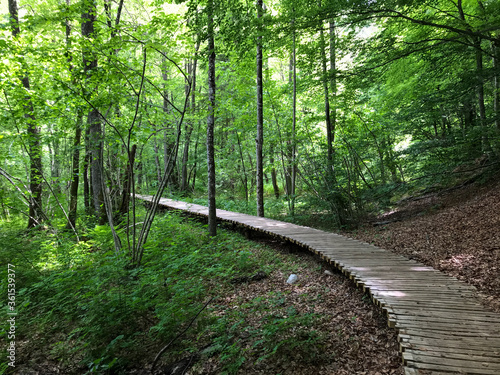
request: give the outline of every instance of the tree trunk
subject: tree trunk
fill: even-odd
[[[119,217],[122,217],[126,215],[129,209],[130,196],[132,189],[132,185],[133,171],[137,146],[135,143],[131,148],[130,153],[128,159],[127,169],[123,178],[122,202],[119,211]],[[117,219],[120,220],[120,218]]]
[[[249,198],[248,185],[248,179],[244,160],[242,147],[241,144],[240,138],[238,133],[236,130],[237,143],[238,143],[240,158],[242,164],[243,176],[242,178],[243,182],[244,189],[246,202],[248,202]]]
[[[208,222],[209,234],[211,237],[216,236],[217,232],[216,213],[216,197],[215,174],[215,162],[214,139],[215,115],[215,93],[216,89],[215,74],[215,53],[214,30],[213,0],[209,0],[208,7],[208,49],[209,53],[208,64],[208,79],[209,101],[209,105],[208,109],[209,113],[207,120],[207,154],[208,176],[208,211],[209,209]]]
[[[480,123],[482,130],[482,135],[481,139],[482,147],[482,152],[487,153],[491,152],[491,146],[489,141],[486,117],[485,97],[484,92],[484,84],[483,57],[481,49],[481,41],[478,37],[475,41],[476,66],[477,74],[477,94],[479,110],[480,119]]]
[[[330,110],[330,129],[327,128],[327,134],[329,146],[328,147],[328,156],[330,163],[330,167],[332,171],[334,182],[336,177],[334,171],[335,153],[334,148],[336,125],[336,112],[337,82],[336,57],[336,40],[335,23],[332,19],[329,24],[330,38],[330,94],[332,98],[332,105],[329,106]]]
[[[336,97],[336,44],[334,21],[330,21],[330,72],[327,71],[326,46],[323,30],[323,23],[321,23],[320,32],[320,48],[322,69],[324,94],[325,98],[325,114],[327,142],[327,171],[328,183],[333,183],[334,177],[333,153],[334,153],[333,145],[335,126],[335,108],[330,109],[330,102],[329,83],[332,92],[332,96]],[[321,8],[321,0],[319,0],[319,5]]]
[[[29,229],[34,227],[40,224],[43,216],[42,205],[42,184],[43,180],[42,171],[42,150],[40,130],[37,125],[34,113],[34,107],[30,93],[30,80],[28,75],[20,78],[23,86],[26,92],[24,96],[25,103],[24,105],[25,117],[27,125],[28,142],[28,150],[30,162],[29,177],[30,183],[29,215],[27,227]],[[8,0],[11,29],[13,37],[16,38],[20,33],[17,0]],[[25,65],[24,60],[21,64]]]
[[[83,168],[84,190],[84,206],[87,214],[90,214],[91,210],[91,206],[93,205],[90,200],[91,194],[90,190],[89,171],[89,167],[90,155],[89,151],[86,150],[86,152],[83,164]]]
[[[275,161],[274,156],[274,144],[271,144],[270,153],[270,163],[272,167],[271,172],[271,177],[273,188],[274,194],[277,200],[278,198],[279,200],[280,194],[279,187],[277,181],[277,175],[276,170],[274,166]]]
[[[75,228],[77,215],[78,196],[79,176],[80,148],[82,128],[82,114],[78,110],[76,125],[74,140],[73,145],[72,168],[72,175],[70,189],[70,200],[68,214],[69,221],[66,227],[68,229]]]
[[[79,171],[81,138],[83,121],[83,112],[80,108],[77,112],[77,117],[75,127],[75,134],[73,143],[72,168],[70,187],[70,199],[68,213],[68,222],[65,228],[69,230],[71,229],[75,230],[76,225],[78,201],[79,175],[80,175]],[[69,65],[69,71],[73,73],[72,57],[70,52],[71,44],[70,33],[71,35],[71,25],[69,19],[66,19],[65,24],[66,29],[65,32],[67,51],[66,57]],[[70,0],[66,0],[66,5],[70,7]]]
[[[159,149],[156,137],[157,133],[155,124],[153,122],[152,124],[153,130],[156,134],[153,138],[153,147],[155,158],[155,165],[157,177],[158,185],[161,181],[161,168],[159,154]]]
[[[180,191],[185,192],[188,188],[189,183],[188,178],[188,170],[189,150],[191,137],[194,127],[192,122],[186,122],[185,133],[185,141],[182,162]],[[200,44],[198,41],[196,45],[195,55],[192,64],[188,62],[188,77],[191,77],[191,86],[190,88],[192,96],[191,97],[191,112],[195,115],[195,100],[196,80],[197,60],[197,56]]]
[[[104,207],[104,198],[102,189],[103,173],[103,152],[102,127],[99,111],[95,107],[90,109],[87,119],[89,131],[89,143],[91,154],[90,167],[91,165],[91,179],[94,208],[94,212],[100,223],[104,223],[106,219],[106,215]],[[94,24],[97,12],[95,0],[88,1],[88,7],[82,15],[82,21],[81,28],[82,36],[86,39],[92,37],[94,33]],[[90,47],[86,46],[83,52],[83,61],[84,71],[88,81],[91,77],[93,71],[97,70],[97,60],[93,55]],[[89,98],[89,92],[83,93]]]
[[[264,217],[264,192],[263,169],[263,63],[262,40],[262,27],[260,24],[258,28],[256,62],[257,99],[257,127],[256,150],[256,185],[257,207],[257,215],[260,217]],[[257,0],[257,16],[260,23],[263,13],[263,0]]]
[[[175,163],[174,158],[170,157],[172,151],[177,147],[174,140],[173,142],[172,140],[174,136],[174,129],[169,120],[167,120],[164,125],[165,129],[164,136],[164,168],[168,167],[169,160],[174,163]],[[168,93],[166,83],[168,80],[168,75],[169,71],[163,68],[167,61],[164,56],[162,59],[162,78],[164,82],[163,99],[163,112],[168,116],[170,112],[168,97]],[[170,174],[168,184],[171,186],[176,187],[178,184],[178,175],[176,172],[176,165],[174,164],[172,171],[174,171]],[[173,103],[173,96],[171,100]]]
[[[60,179],[60,162],[59,158],[60,152],[60,141],[58,137],[52,136],[50,141],[46,143],[49,149],[50,159],[50,169],[51,185],[53,190],[57,194],[61,193],[59,177]],[[52,133],[51,129],[47,130]]]
[[[295,213],[295,204],[296,182],[296,117],[297,95],[296,64],[296,33],[294,28],[292,32],[293,37],[292,44],[292,63],[293,67],[292,74],[293,83],[292,104],[293,108],[292,109],[292,158],[291,181],[291,199],[290,212],[293,217]]]
[[[500,131],[500,65],[499,61],[500,57],[499,55],[500,37],[495,41],[491,45],[493,57],[492,58],[493,62],[494,78],[494,94],[493,92],[494,99],[493,104],[494,108],[495,124],[497,131]]]

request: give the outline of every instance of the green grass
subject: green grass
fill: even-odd
[[[82,241],[76,244],[68,234],[43,231],[24,234],[22,222],[3,223],[0,230],[0,263],[16,265],[16,306],[19,314],[16,335],[19,362],[34,370],[42,361],[57,364],[63,373],[125,373],[135,367],[151,363],[158,350],[179,334],[211,297],[216,297],[184,336],[175,341],[162,358],[167,363],[208,346],[205,356],[216,356],[222,373],[234,373],[246,361],[284,360],[295,353],[308,352],[300,357],[314,358],[320,351],[322,336],[307,327],[320,318],[312,314],[300,314],[281,306],[285,295],[268,295],[256,297],[241,309],[229,309],[216,302],[236,289],[230,281],[234,276],[251,275],[260,270],[269,273],[279,269],[286,273],[297,267],[290,260],[272,250],[248,241],[238,234],[220,229],[216,238],[210,239],[204,225],[171,212],[157,217],[140,268],[129,268],[129,254],[113,252],[109,227],[97,226],[82,233]],[[0,269],[0,294],[7,295],[7,268]],[[247,331],[246,345],[251,342],[251,348],[246,348],[236,332]],[[259,316],[252,325],[245,324],[249,316]],[[0,362],[6,362],[6,351],[1,350]],[[0,341],[6,342],[5,328],[0,334]],[[2,311],[6,312],[6,300],[2,297]]]

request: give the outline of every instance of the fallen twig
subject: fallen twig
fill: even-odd
[[[170,346],[173,343],[183,335],[191,326],[204,309],[205,309],[214,298],[215,297],[211,297],[198,312],[193,318],[190,322],[188,326],[174,338],[164,347],[162,348],[156,356],[153,362],[150,372],[153,374],[157,363],[161,356]]]

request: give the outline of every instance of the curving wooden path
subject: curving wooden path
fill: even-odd
[[[295,243],[319,255],[342,272],[371,295],[373,301],[387,313],[389,326],[397,329],[406,375],[421,374],[477,374],[500,375],[500,314],[486,311],[477,297],[476,289],[432,268],[375,246],[332,233],[280,221],[217,209],[217,216],[219,220],[241,226]],[[185,211],[198,216],[208,216],[208,207],[162,198],[159,205],[169,208]],[[147,201],[152,197],[136,195],[140,199]]]

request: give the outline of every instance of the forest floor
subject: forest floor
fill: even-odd
[[[253,239],[263,245],[273,247],[277,258],[284,257],[291,260],[296,267],[294,271],[298,276],[297,284],[290,285],[283,282],[289,276],[278,269],[262,281],[242,284],[218,303],[232,309],[249,310],[246,306],[257,298],[265,297],[268,304],[274,306],[268,313],[279,318],[283,311],[293,312],[301,315],[313,313],[319,318],[307,328],[317,331],[320,345],[316,346],[314,340],[305,336],[301,338],[301,330],[308,326],[294,323],[295,337],[285,345],[279,346],[277,356],[268,361],[246,361],[237,374],[279,374],[308,375],[312,374],[359,375],[403,375],[403,368],[397,335],[397,331],[388,327],[386,315],[351,281],[317,256],[292,245],[266,237]],[[218,360],[215,358],[194,366],[193,371],[186,374],[218,374]],[[262,313],[253,314],[245,312],[246,324],[255,329],[263,329],[261,323]],[[255,344],[250,339],[242,351],[251,353]],[[245,331],[240,331],[237,338],[245,341],[247,335]],[[277,330],[285,322],[275,320],[273,324]]]
[[[91,246],[81,248],[71,267],[59,266],[39,274],[21,259],[17,259],[20,290],[17,299],[21,304],[16,341],[16,369],[0,368],[0,374],[39,375],[77,375],[90,373],[143,375],[150,374],[153,357],[183,328],[189,328],[167,351],[156,367],[156,375],[269,374],[403,375],[403,369],[396,330],[388,328],[386,315],[352,282],[314,254],[275,239],[257,237],[250,242],[238,234],[221,229],[217,238],[209,241],[205,226],[193,220],[186,220],[174,213],[159,215],[152,243],[159,242],[147,252],[144,266],[139,270],[126,268],[107,246],[109,235],[95,229],[87,233]],[[46,249],[39,251],[49,234],[42,232],[15,242],[18,232],[12,230],[11,248],[0,251],[0,257],[12,259],[22,253],[32,259],[34,264],[46,264]],[[200,302],[211,301],[190,329],[187,323],[199,310]],[[0,340],[0,365],[6,357],[5,340]],[[117,357],[119,366],[108,369],[107,361]],[[291,273],[298,275],[298,281],[290,285],[286,281]],[[8,227],[0,228],[0,237],[7,238]],[[154,335],[164,326],[163,336]],[[261,272],[265,273],[263,278],[253,278]]]
[[[476,287],[485,305],[495,311],[500,312],[500,184],[497,180],[486,184],[475,183],[407,199],[400,202],[396,208],[377,217],[372,218],[355,231],[344,232],[343,234],[375,245],[421,262]]]

